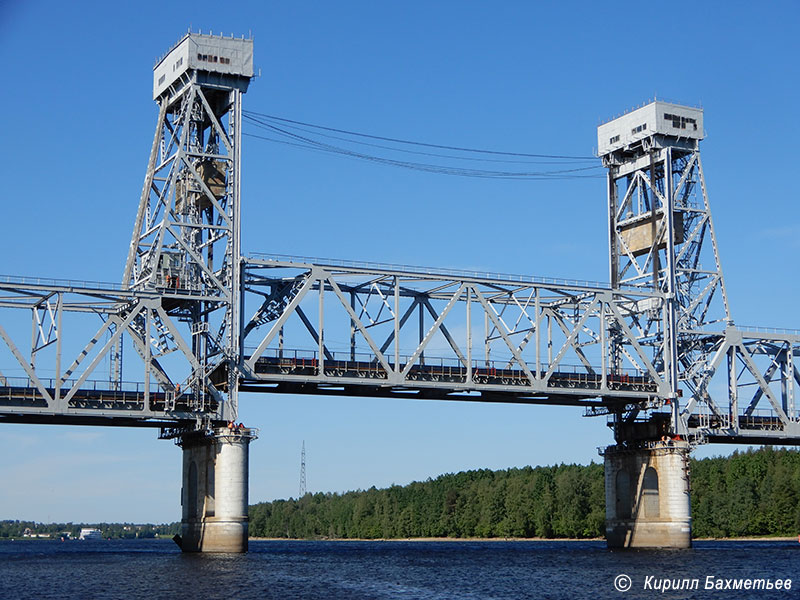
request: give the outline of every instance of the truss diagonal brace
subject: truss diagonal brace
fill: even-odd
[[[648,360],[641,346],[638,342],[617,308],[613,301],[607,301],[607,305],[614,315],[618,324],[623,331],[627,338],[627,342],[634,348],[638,356],[647,370],[655,382],[662,382],[664,381],[655,370],[650,360]]]
[[[117,326],[117,329],[108,341],[98,353],[90,364],[83,372],[69,391],[64,397],[63,402],[67,404],[84,383],[91,372],[93,372],[104,356],[118,341],[124,330],[126,330],[139,313],[141,308],[141,303],[120,323],[114,317],[110,317],[105,323],[110,324],[113,320]]]
[[[532,373],[512,342],[501,323],[495,312],[481,292],[477,288],[470,286],[476,297],[483,308],[486,314],[492,322],[510,350],[514,358],[520,366],[532,385],[534,385],[537,378]]]
[[[406,311],[403,315],[399,322],[397,329],[401,329],[413,312],[419,303],[419,299],[415,297]],[[387,337],[386,341],[383,344],[380,349],[381,352],[385,352],[391,344],[395,337],[395,331],[391,331]]]
[[[586,321],[599,301],[596,296],[584,311],[581,317],[570,332],[561,348],[551,364],[549,365],[547,373],[545,375],[545,379],[549,379],[550,377],[570,346],[572,346],[575,339],[584,326]]]
[[[711,398],[706,392],[709,380],[713,377],[730,348],[733,347],[727,338],[717,350],[710,363],[705,376],[697,387],[697,391],[701,393],[704,397],[704,401],[712,412],[718,417],[723,416],[720,407]],[[699,399],[693,395],[689,400],[684,408],[681,412],[682,416],[686,417],[692,413]]]
[[[755,392],[751,401],[747,408],[744,412],[745,416],[751,416],[753,411],[764,394],[762,389],[760,386]],[[768,385],[772,380],[772,378],[779,364],[777,360],[772,362],[763,376],[764,380]],[[785,351],[781,351],[778,355],[784,354]]]
[[[750,371],[753,375],[761,389],[778,415],[782,423],[786,424],[790,421],[780,405],[776,400],[772,391],[767,383],[762,376],[756,364],[755,364],[744,346],[740,345],[741,354],[740,355]]]
[[[312,271],[295,296],[286,307],[281,315],[275,322],[250,358],[243,363],[243,367],[249,371],[254,372],[256,363],[277,333],[285,324],[289,317],[295,310],[307,293],[313,286],[315,281],[319,280],[319,276]]]
[[[384,368],[387,374],[387,376],[393,372],[386,359],[352,308],[339,287],[329,274],[326,279],[334,292],[346,310],[353,322],[362,334],[376,357]],[[323,284],[321,279],[321,285]]]
[[[1,324],[0,326],[0,335],[14,356],[45,399],[50,407],[53,403],[53,399],[50,395],[33,369],[29,362],[27,362]]]
[[[297,314],[316,343],[319,344],[320,340],[318,333],[300,306],[298,306],[295,310]],[[323,349],[325,358],[331,361],[335,360],[323,342]]]
[[[429,342],[435,334],[437,330],[441,328],[443,321],[460,297],[465,289],[466,285],[462,283],[449,301],[411,357],[402,372],[402,377],[405,378],[410,371],[413,365],[422,353]],[[427,299],[423,299],[423,304],[427,303]]]
[[[62,384],[66,382],[75,370],[79,367],[83,360],[89,353],[97,343],[102,336],[110,327],[113,322],[111,318],[108,318],[83,349],[63,375],[58,373],[56,374]]]
[[[462,364],[466,367],[467,363],[466,359],[463,355],[444,323],[440,323],[440,329],[443,335],[459,359]],[[431,305],[428,298],[423,298],[423,302],[431,316],[436,320],[438,320],[439,316]]]
[[[574,350],[580,361],[582,362],[588,373],[594,375],[595,371],[590,362],[581,348],[577,346],[573,346]],[[565,323],[563,317],[559,313],[552,311],[553,318],[566,337],[570,337],[571,333]],[[583,326],[578,327],[576,326],[574,330],[575,332],[573,339],[578,335]]]

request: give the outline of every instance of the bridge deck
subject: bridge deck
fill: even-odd
[[[0,422],[93,425],[173,427],[178,423],[193,422],[199,413],[192,407],[198,405],[192,395],[150,390],[146,393],[144,383],[90,381],[84,382],[84,386],[72,392],[67,384],[57,390],[52,379],[47,381],[44,388],[37,387],[29,378],[2,378],[0,382]]]
[[[459,400],[577,406],[610,406],[650,400],[658,393],[658,386],[646,376],[630,373],[602,374],[579,367],[565,371],[531,373],[538,385],[533,386],[527,373],[508,361],[473,361],[469,370],[462,361],[427,357],[412,363],[388,361],[389,372],[376,360],[365,355],[343,358],[341,353],[331,353],[321,362],[313,351],[284,351],[257,358],[252,371],[245,373],[240,384],[240,391],[252,392],[349,395],[353,396]],[[222,365],[211,377],[215,384],[225,390],[228,370]],[[400,374],[404,372],[401,384],[396,383]]]
[[[322,364],[316,357],[295,356],[262,356],[256,362],[256,378],[247,379],[248,384],[269,380],[271,375],[289,375],[300,379],[314,377],[320,374],[320,366],[327,377],[370,381],[369,386],[388,379],[388,372],[375,360],[324,360]],[[512,388],[530,386],[530,380],[522,369],[507,365],[507,361],[493,362],[488,366],[479,366],[484,361],[475,361],[469,372],[463,364],[452,361],[450,365],[438,359],[426,363],[412,364],[405,378],[413,387],[413,382],[433,382],[445,387],[450,383],[466,384],[469,376],[474,384],[500,386]],[[546,380],[549,388],[579,389],[596,392],[601,390],[604,375],[576,367],[571,371],[555,371]],[[647,397],[658,392],[658,385],[645,376],[641,375],[606,373],[606,384],[609,389],[638,393]],[[543,380],[548,373],[543,370],[533,375]],[[399,364],[399,371],[406,370],[407,362]],[[389,366],[394,369],[394,363],[389,361]]]

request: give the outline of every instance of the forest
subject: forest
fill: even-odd
[[[310,493],[301,498],[258,503],[250,507],[250,535],[254,537],[363,539],[433,537],[472,538],[514,537],[569,538],[595,538],[604,536],[605,501],[603,464],[565,465],[460,472],[402,486],[337,493]],[[800,451],[766,448],[691,461],[691,505],[694,537],[795,536],[800,532]]]

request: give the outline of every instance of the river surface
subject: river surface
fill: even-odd
[[[690,551],[607,551],[604,541],[564,542],[555,541],[427,542],[250,541],[250,552],[243,555],[186,555],[169,540],[125,540],[78,542],[4,540],[0,542],[0,599],[96,598],[143,599],[332,599],[507,600],[559,598],[599,600],[609,598],[796,598],[800,593],[800,545],[795,541],[698,541]],[[685,589],[662,591],[664,579]],[[753,586],[772,585],[773,589],[745,590],[748,579]],[[730,585],[731,589],[705,589],[709,576],[713,587]],[[792,579],[790,591],[774,588]]]

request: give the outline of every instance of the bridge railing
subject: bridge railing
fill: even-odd
[[[405,274],[466,279],[513,282],[583,288],[611,290],[611,285],[606,282],[598,282],[594,281],[532,276],[484,271],[438,268],[367,261],[357,261],[316,257],[284,255],[279,254],[249,253],[249,257],[270,262],[313,265],[325,267],[336,267],[389,272],[396,272]]]
[[[757,326],[751,326],[745,325],[736,327],[744,333],[758,333],[767,334],[790,335],[796,335],[800,336],[800,330],[798,329],[781,328]]]
[[[64,288],[88,290],[98,290],[123,291],[123,286],[118,283],[83,280],[78,280],[25,276],[0,275],[0,283],[13,285],[34,286],[39,286],[51,288]]]
[[[83,392],[126,392],[143,395],[145,390],[145,384],[141,382],[135,382],[127,381],[115,382],[99,380],[86,380],[81,383],[79,390]],[[37,385],[31,378],[23,377],[12,377],[0,376],[0,390],[12,388],[37,390]],[[47,389],[54,390],[59,382],[58,378],[40,378],[39,382]],[[65,390],[71,389],[77,384],[77,379],[69,379],[60,382],[60,389]],[[151,393],[163,393],[163,390],[151,390]]]
[[[290,361],[309,366],[319,364],[319,351],[311,349],[288,349],[268,348],[262,353],[261,358]],[[332,361],[341,364],[354,363],[378,363],[374,354],[360,352],[352,353],[348,351],[328,351],[325,355],[325,362]],[[512,356],[504,359],[475,359],[471,361],[473,370],[522,371],[513,361]],[[465,369],[464,364],[458,358],[430,356],[426,355],[419,362],[420,366],[456,369]],[[559,364],[556,373],[583,375],[589,373],[585,365],[569,364]],[[606,374],[610,377],[646,377],[646,371],[630,368],[621,368],[615,371]],[[412,361],[412,354],[399,354],[399,365],[402,367]],[[548,372],[551,365],[545,362],[540,364],[541,374]],[[245,350],[246,354],[251,354],[256,350],[255,346],[246,346]],[[390,365],[394,366],[394,357],[390,355],[386,358]]]

